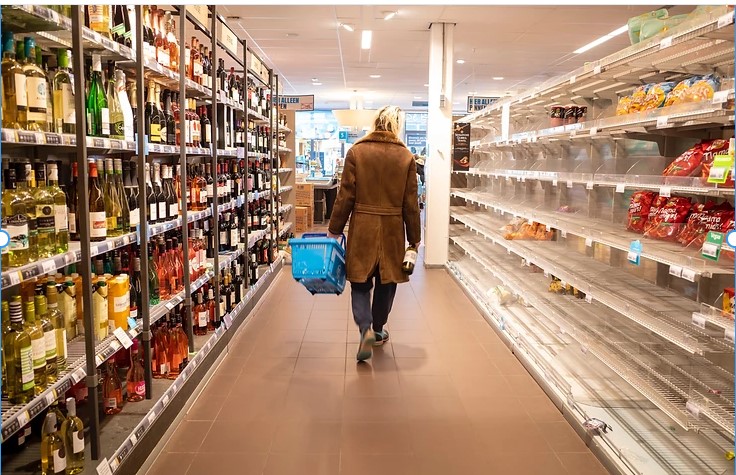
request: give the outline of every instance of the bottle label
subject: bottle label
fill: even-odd
[[[47,105],[47,84],[45,78],[31,77],[26,77],[26,86],[28,106],[28,115],[27,119],[30,121],[46,121]]]
[[[99,5],[89,5],[88,7],[90,23],[90,28],[95,31],[100,32],[109,30],[109,22],[105,22],[105,19],[103,11],[103,6]]]
[[[62,348],[60,354],[59,352],[59,356],[65,360],[68,354],[67,337],[67,333],[66,328],[62,328],[64,329],[57,330],[60,334],[58,340],[62,342]],[[58,345],[57,348],[58,350]]]
[[[208,199],[208,192],[205,188],[205,190],[200,189],[200,191],[199,200],[200,204],[206,204]]]
[[[204,265],[207,261],[206,255],[206,251],[207,250],[203,249],[199,251],[199,257],[200,267]]]
[[[109,108],[101,108],[101,116],[102,136],[110,136],[110,113]]]
[[[221,232],[220,233],[220,240],[219,244],[222,245],[224,245],[227,241],[227,236],[228,238],[227,232],[223,231]]]
[[[166,144],[168,139],[168,137],[167,128],[165,123],[163,123],[160,127],[159,134],[160,138],[159,139],[160,143]]]
[[[163,48],[162,48],[158,50],[158,62],[167,68],[171,67],[170,66],[170,55],[168,51],[167,51]]]
[[[123,296],[117,296],[113,298],[114,313],[118,314],[119,313],[124,313],[129,310],[130,306],[130,297],[127,290]]]
[[[74,454],[80,453],[84,451],[84,447],[85,443],[84,438],[84,433],[81,429],[80,431],[72,431],[72,450]]]
[[[54,209],[55,213],[54,219],[55,221],[55,229],[56,233],[64,231],[68,231],[67,210],[66,205],[55,205]]]
[[[222,318],[225,314],[226,316],[226,303],[224,299],[220,302],[220,315]]]
[[[115,216],[110,216],[106,218],[106,228],[112,231],[116,229],[117,227],[117,217]]]
[[[132,229],[140,224],[140,210],[137,208],[138,209],[130,210],[130,225]]]
[[[15,86],[16,100],[16,104],[19,108],[26,109],[28,102],[27,98],[26,85],[26,76],[23,74],[18,74],[14,74]]]
[[[76,220],[76,213],[74,213],[70,212],[69,214],[68,212],[68,220],[69,218],[68,226],[70,233],[76,234],[77,233]]]
[[[154,221],[158,220],[157,205],[156,203],[149,203],[149,210],[150,218],[153,222]]]
[[[178,203],[174,203],[169,205],[169,216],[173,218],[174,218],[178,217],[179,213],[178,207]]]
[[[72,84],[66,83],[61,85],[60,96],[60,104],[62,108],[62,119],[64,124],[76,124],[76,120],[74,96],[72,86]]]
[[[65,452],[61,449],[53,451],[53,474],[59,473],[63,473],[66,468],[66,456]]]
[[[124,139],[125,135],[125,124],[123,119],[121,118],[122,119],[115,122],[110,126],[112,130],[111,135],[114,137],[121,138],[119,139]]]
[[[117,407],[117,398],[115,397],[107,397],[109,398],[105,398],[105,408],[116,409]],[[111,391],[113,394],[118,391],[117,390]]]
[[[47,205],[36,205],[36,223],[38,232],[43,233],[53,233],[55,229],[54,207]]]
[[[201,311],[203,312],[198,312],[198,326],[201,328],[205,328],[207,327],[208,319],[208,312],[206,311]]]
[[[160,143],[161,141],[161,125],[159,124],[151,123],[150,126],[150,135],[149,139],[151,143]]]
[[[13,216],[9,216],[7,219],[7,225],[6,230],[10,236],[9,248],[13,251],[17,251],[29,249],[29,230],[28,219],[25,214],[18,214]]]
[[[165,375],[169,373],[170,371],[169,364],[167,363],[161,363],[159,366],[159,373],[163,375]]]
[[[191,122],[189,119],[185,119],[185,128],[184,126],[185,134],[185,143],[190,143],[191,129]]]
[[[239,229],[235,228],[230,230],[230,242],[233,246],[238,244],[239,242],[239,235],[238,230]]]
[[[38,338],[36,339],[32,339],[31,344],[33,364],[33,370],[45,368],[46,364],[46,353],[45,338]]]
[[[207,184],[206,187],[206,196],[209,197],[213,197],[214,199],[214,189],[213,184]]]
[[[54,329],[50,331],[44,332],[45,357],[47,361],[50,360],[56,360],[57,356],[56,333]]]
[[[137,319],[138,315],[138,312],[137,307],[135,308],[130,308],[130,318]]]
[[[141,396],[145,396],[145,382],[143,381],[139,381],[134,384],[134,390],[135,394]]]
[[[169,279],[170,290],[172,293],[172,294],[177,291],[178,287],[177,277],[174,275],[175,276],[170,276]]]
[[[205,126],[205,142],[209,142],[211,140],[212,134],[212,128],[210,123],[206,123]]]
[[[166,202],[162,202],[164,201],[158,203],[158,213],[159,219],[165,219],[166,217],[166,210],[167,206]]]
[[[104,210],[98,212],[90,212],[90,234],[92,238],[107,238],[107,222]]]
[[[32,346],[27,346],[20,349],[20,356],[21,378],[22,390],[26,391],[34,388],[34,378],[33,363]]]

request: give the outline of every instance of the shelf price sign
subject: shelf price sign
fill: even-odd
[[[631,242],[629,253],[628,251],[627,257],[628,261],[633,264],[639,266],[640,262],[642,250],[642,244],[640,240],[636,240]]]
[[[710,183],[725,184],[729,176],[729,172],[733,177],[734,161],[734,157],[729,155],[716,155],[714,158],[713,164],[709,172],[709,176],[707,180]]]
[[[703,257],[711,260],[718,261],[722,247],[724,241],[724,237],[723,233],[711,231],[707,235],[706,240],[703,245],[701,253]]]

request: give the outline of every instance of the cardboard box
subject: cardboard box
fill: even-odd
[[[314,185],[305,183],[297,183],[295,186],[296,206],[303,206],[312,207],[314,199]]]
[[[312,226],[311,215],[311,207],[299,206],[295,206],[295,233],[302,233],[306,232],[310,230]]]

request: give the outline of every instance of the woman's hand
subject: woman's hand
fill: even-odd
[[[327,235],[328,238],[338,239],[342,236],[335,234],[330,233],[328,230]]]

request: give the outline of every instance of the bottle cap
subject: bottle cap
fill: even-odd
[[[67,412],[70,418],[76,416],[76,400],[72,397],[68,398],[65,401]]]
[[[93,71],[97,72],[101,72],[102,71],[101,60],[101,56],[98,54],[93,54],[92,57],[93,67]]]
[[[2,33],[3,52],[9,51],[15,53],[15,43],[14,39],[13,32],[9,30],[4,30]]]
[[[43,434],[51,434],[56,432],[56,428],[57,422],[56,414],[52,412],[48,412],[46,416],[43,427]]]

